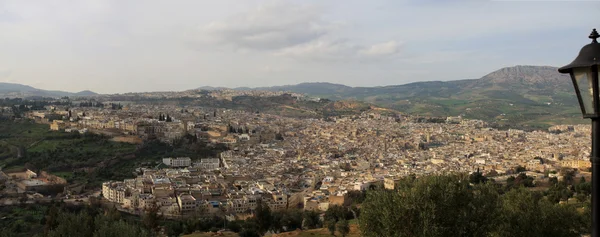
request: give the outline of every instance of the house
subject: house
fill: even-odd
[[[398,184],[400,180],[399,178],[395,177],[388,177],[384,178],[384,188],[390,190],[391,190],[395,189]]]
[[[178,196],[177,197],[177,202],[179,206],[180,210],[181,213],[188,212],[192,212],[196,210],[196,198],[194,198],[191,194],[183,193]]]
[[[168,158],[163,158],[163,163],[169,166],[174,167],[187,167],[191,166],[191,158],[187,157],[170,158],[170,157]]]
[[[64,121],[56,120],[55,119],[51,125],[50,124],[50,129],[54,131],[64,130],[66,127],[66,123],[65,125]]]

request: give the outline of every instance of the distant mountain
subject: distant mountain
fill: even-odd
[[[481,119],[502,124],[520,125],[536,127],[544,127],[552,124],[585,122],[581,117],[579,107],[570,78],[557,72],[557,68],[546,66],[516,66],[499,69],[486,75],[479,79],[474,79],[451,81],[440,81],[418,82],[401,85],[374,87],[351,87],[339,84],[323,83],[303,83],[294,85],[260,88],[252,88],[257,90],[286,91],[306,94],[312,96],[336,100],[349,99],[362,101],[408,113],[432,116],[463,116],[467,118]]]
[[[88,90],[83,90],[85,91],[81,91],[73,94],[76,96],[93,96],[98,95],[98,94],[92,91]]]
[[[228,89],[230,88],[222,87],[216,87],[206,86],[202,86],[204,87],[200,87],[196,89],[203,90],[221,90]]]
[[[75,96],[79,96],[83,97],[88,96],[93,96],[98,94],[91,91],[87,90],[75,93],[68,92],[62,91],[44,90],[25,85],[13,83],[6,83],[0,82],[0,98],[9,97],[52,97]]]
[[[7,92],[26,91],[32,91],[39,90],[30,86],[18,84],[8,83],[0,82],[0,92],[4,93]]]
[[[289,91],[297,93],[307,94],[314,95],[322,95],[343,94],[348,92],[354,88],[347,86],[339,84],[328,83],[324,82],[316,82],[314,83],[302,83],[295,85],[290,85],[269,87],[265,87],[253,88],[255,90],[280,91]]]

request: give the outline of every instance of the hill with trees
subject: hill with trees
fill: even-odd
[[[478,79],[472,79],[449,81],[433,81],[417,82],[401,85],[396,85],[372,87],[351,87],[339,84],[325,83],[303,83],[294,85],[252,88],[237,88],[241,90],[250,90],[285,91],[304,94],[316,97],[334,100],[349,100],[360,101],[406,113],[427,116],[462,116],[466,118],[479,119],[504,125],[508,124],[542,128],[555,124],[574,123],[584,123],[570,78],[566,75],[560,74],[555,67],[543,66],[515,66],[500,69],[490,73]]]

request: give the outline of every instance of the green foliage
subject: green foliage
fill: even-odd
[[[45,218],[45,214],[48,210],[48,206],[44,205],[28,205],[24,206],[0,206],[0,236],[31,236],[43,229],[43,223]]]
[[[158,231],[159,225],[159,220],[161,217],[159,213],[158,214],[160,207],[155,203],[154,203],[150,206],[151,207],[146,209],[146,211],[143,216],[142,221],[145,227],[150,230]]]
[[[572,206],[554,204],[549,198],[545,198],[542,194],[529,191],[520,186],[513,188],[504,195],[500,195],[499,190],[493,182],[474,184],[470,184],[470,178],[459,175],[427,176],[416,179],[406,178],[400,181],[398,189],[392,191],[388,190],[369,191],[366,199],[361,208],[361,214],[359,218],[360,229],[363,236],[493,236],[579,236],[587,232],[587,221],[590,217],[581,214]]]
[[[135,177],[134,169],[145,164],[154,166],[159,159],[165,157],[171,157],[188,156],[193,158],[204,157],[215,157],[219,152],[227,150],[226,146],[219,144],[214,145],[199,141],[193,136],[187,136],[174,145],[170,145],[156,140],[149,141],[139,146],[133,144],[116,142],[111,141],[109,137],[89,133],[82,135],[78,133],[68,133],[49,131],[48,125],[37,124],[26,120],[21,122],[5,121],[0,121],[0,167],[5,166],[9,168],[23,167],[35,170],[44,170],[62,177],[66,178],[69,183],[88,183],[87,187],[99,186],[102,181],[109,180],[119,180]],[[2,160],[3,156],[9,157],[15,156],[21,146],[25,157],[17,159],[7,158]],[[88,168],[93,168],[92,172],[84,171]]]
[[[345,194],[345,198],[346,198],[350,199],[352,204],[361,204],[366,198],[366,191],[352,190],[350,191],[349,191]]]
[[[331,221],[338,222],[339,220],[346,219],[352,219],[353,215],[349,208],[338,205],[330,205],[330,206],[324,215],[324,220],[327,221]]]
[[[98,216],[95,223],[96,229],[93,235],[95,237],[128,237],[147,236],[150,234],[145,230],[140,228],[134,225],[132,225],[122,220],[117,220],[107,221],[104,217]]]
[[[303,215],[302,211],[295,209],[291,209],[293,210],[288,210],[280,212],[281,213],[282,213],[279,226],[284,227],[288,231],[302,228]]]
[[[179,236],[184,233],[183,225],[181,222],[177,221],[173,221],[165,223],[164,228],[165,226],[165,234],[170,237],[175,237]]]
[[[478,184],[487,182],[487,177],[485,177],[480,171],[472,173],[469,177],[469,182],[473,184]]]
[[[244,223],[242,226],[242,231],[239,233],[240,237],[255,237],[262,236],[262,235],[258,229],[258,223],[256,223],[256,219],[254,218],[252,218],[248,220],[244,222]]]
[[[573,196],[573,192],[571,190],[568,186],[566,182],[562,181],[559,182],[551,186],[546,192],[546,196],[549,201],[553,203],[558,203],[561,201],[566,201]]]
[[[328,220],[326,220],[325,224],[327,228],[331,235],[335,236],[336,226],[336,222],[332,219]]]
[[[575,171],[574,169],[566,168],[562,168],[559,173],[562,177],[563,175],[563,180],[566,184],[571,185],[574,183],[575,179]]]
[[[182,229],[184,234],[190,234],[197,231],[205,232],[210,231],[211,228],[222,228],[224,225],[224,219],[220,217],[216,216],[200,216],[202,217],[197,216],[195,217],[193,216],[176,222],[180,222]],[[172,226],[167,223],[167,227]],[[177,228],[179,227],[174,227]]]
[[[492,185],[479,185],[472,187],[465,177],[455,176],[429,176],[414,180],[407,178],[401,181],[399,187],[396,191],[379,191],[369,192],[366,200],[361,209],[360,221],[361,231],[364,236],[484,236],[491,227],[490,219],[495,208],[495,201],[499,196]]]
[[[533,187],[535,186],[534,181],[533,183],[534,179],[535,178],[527,176],[525,173],[521,173],[516,177],[512,176],[507,179],[506,188],[507,190],[523,186],[524,187]]]
[[[585,231],[584,220],[573,206],[553,204],[538,193],[531,192],[522,188],[511,190],[500,198],[500,206],[498,214],[498,218],[495,222],[495,228],[491,236],[529,236],[533,237],[538,236],[566,236],[581,236]]]
[[[257,227],[258,232],[262,235],[263,235],[271,228],[271,224],[273,220],[273,217],[269,208],[268,205],[259,200],[257,203],[257,207],[254,211],[254,217]]]
[[[45,210],[45,214],[37,215],[31,220],[27,220],[27,216],[21,221],[13,222],[7,226],[14,226],[10,229],[4,229],[0,232],[0,236],[44,236],[48,237],[57,236],[63,237],[72,236],[116,237],[118,236],[135,237],[140,236],[152,236],[149,232],[141,227],[137,222],[132,222],[122,218],[119,213],[109,210],[103,214],[99,207],[90,206],[86,207],[78,206],[69,206],[63,203],[55,203],[47,205],[45,204],[31,205],[25,208],[35,210]],[[31,227],[31,231],[27,231],[22,227]]]
[[[343,220],[338,221],[336,225],[338,231],[342,237],[345,237],[350,231],[349,224],[347,220],[345,219],[341,219]]]
[[[303,219],[302,226],[303,229],[311,229],[320,228],[323,226],[319,217],[319,213],[318,213],[314,211],[305,211],[303,215]]]

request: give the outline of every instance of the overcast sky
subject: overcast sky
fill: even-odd
[[[355,86],[375,86],[401,84],[417,81],[450,80],[477,78],[502,67],[518,65],[540,65],[561,66],[572,61],[582,46],[590,42],[587,37],[593,27],[600,28],[600,1],[530,1],[387,0],[306,0],[299,1],[223,0],[70,0],[0,0],[0,81],[24,84],[43,89],[72,91],[91,90],[102,93],[185,90],[204,86],[249,87],[295,84],[303,82],[329,82]]]

